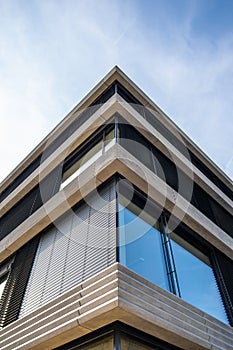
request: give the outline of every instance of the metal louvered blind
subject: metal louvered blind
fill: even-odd
[[[0,327],[6,326],[17,319],[19,314],[21,304],[27,283],[29,276],[31,267],[36,251],[39,239],[38,235],[20,249],[19,250],[16,255],[8,277],[0,303]]]
[[[214,269],[215,273],[215,277],[218,283],[219,287],[220,293],[222,297],[229,323],[233,328],[233,261],[227,257],[222,253],[216,249],[212,253],[212,262]]]
[[[79,205],[77,209],[71,210],[57,221],[54,226],[42,235],[38,248],[21,308],[20,317],[25,316],[51,300],[85,280],[96,273],[113,264],[116,260],[116,219],[115,184],[111,183],[106,187],[101,190],[87,197],[83,203]]]
[[[2,239],[12,231],[31,215],[40,207],[52,197],[55,193],[59,191],[61,181],[62,169],[61,164],[54,169],[37,185],[18,202],[1,218],[0,225],[0,239]]]

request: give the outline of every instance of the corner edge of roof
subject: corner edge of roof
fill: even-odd
[[[126,74],[118,67],[120,66],[115,65],[78,103],[45,137],[6,177],[0,183],[0,192],[4,190],[34,159],[38,156],[45,146],[45,145],[50,143],[49,140],[51,141],[58,137],[60,133],[70,125],[77,116],[77,112],[86,108],[109,86],[116,80],[119,78],[124,85],[124,81],[130,81]]]

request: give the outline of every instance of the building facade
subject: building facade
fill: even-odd
[[[197,349],[233,349],[233,205],[232,181],[116,66],[78,105],[29,155],[1,184],[0,265],[0,342],[2,350],[19,349],[98,349],[102,350]]]

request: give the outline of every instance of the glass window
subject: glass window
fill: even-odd
[[[136,130],[131,126],[125,122],[121,118],[121,123],[119,124],[120,144],[129,152],[135,157],[139,160],[151,170],[154,171],[154,166],[152,157],[151,146],[144,136],[140,135],[142,134]]]
[[[145,208],[145,203],[149,200],[137,191],[131,193],[131,199],[128,185],[121,185],[121,179],[119,185],[120,189],[118,214],[119,254],[119,262],[148,280],[175,294],[196,307],[224,322],[229,324],[222,300],[210,261],[207,255],[203,253],[201,248],[197,249],[197,245],[192,245],[190,241],[186,241],[181,234],[173,233],[167,235],[161,231],[158,222],[153,218],[158,215],[158,210],[151,205],[148,211]],[[165,236],[168,243],[169,249],[165,249],[164,238]],[[127,190],[122,188],[126,186]]]
[[[118,229],[119,235],[119,261],[125,266],[154,283],[166,289],[168,289],[165,267],[163,260],[163,256],[158,222],[155,222],[153,226],[149,223],[151,220],[150,216],[145,213],[142,213],[142,210],[134,204],[129,205],[127,208],[122,204],[126,201],[124,197],[120,195],[119,198],[120,202],[118,215],[119,219],[119,225]],[[141,212],[140,216],[137,215]]]
[[[68,169],[63,175],[62,182],[66,181],[69,177],[69,182],[71,182],[79,173],[78,171],[82,166],[89,167],[87,166],[91,164],[90,160],[94,161],[93,157],[95,156],[99,157],[102,153],[102,146],[103,148],[102,140],[95,145],[86,153],[75,162],[73,166]],[[71,177],[72,175],[72,179]]]
[[[113,140],[115,139],[115,129],[112,129],[112,130],[106,133],[105,136],[105,146]]]
[[[197,307],[211,315],[221,320],[226,323],[228,323],[221,298],[208,257],[203,254],[191,245],[173,233],[171,235],[171,242],[180,289],[182,299]]]
[[[105,152],[111,147],[112,147],[115,142],[115,128],[107,131],[103,130],[99,136],[97,142],[89,140],[86,147],[90,149],[85,150],[85,146],[80,148],[80,152],[75,151],[74,160],[71,156],[71,161],[72,165],[67,167],[67,170],[64,171],[62,178],[62,183],[61,188],[63,188],[71,182],[75,178],[85,169],[97,159]],[[91,143],[91,148],[90,146]]]
[[[0,277],[0,300],[1,298],[6,284],[8,274],[3,275],[5,276]]]

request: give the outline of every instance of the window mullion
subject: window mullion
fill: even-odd
[[[177,274],[174,257],[170,239],[170,235],[166,232],[166,219],[163,214],[160,221],[161,229],[161,236],[162,248],[164,256],[165,264],[167,273],[169,288],[172,293],[180,297],[181,297],[181,293]]]

